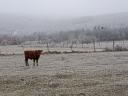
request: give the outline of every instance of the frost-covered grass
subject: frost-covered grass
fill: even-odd
[[[1,56],[0,57],[0,96],[127,96],[128,92],[128,52],[104,52],[102,53],[84,53],[76,54],[78,53],[72,54],[62,54],[54,55],[56,54],[48,55],[41,55],[41,57],[39,60],[39,66],[37,67],[33,67],[32,65],[32,61],[29,61],[30,65],[29,67],[26,67],[24,61],[24,55]]]

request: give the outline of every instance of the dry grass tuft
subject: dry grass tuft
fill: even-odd
[[[68,79],[73,77],[73,74],[64,74],[58,73],[53,76],[59,79]]]

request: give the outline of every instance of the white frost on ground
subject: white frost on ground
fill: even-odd
[[[39,60],[39,66],[37,67],[33,67],[32,65],[33,61],[29,61],[30,65],[29,67],[26,67],[24,61],[24,55],[22,55],[0,56],[0,85],[5,87],[0,87],[0,94],[2,94],[2,96],[38,96],[40,95],[38,94],[43,94],[39,96],[52,96],[54,92],[54,96],[60,96],[62,95],[55,95],[58,94],[63,94],[62,96],[79,96],[80,92],[84,94],[89,94],[89,96],[127,96],[128,92],[128,52],[105,52],[103,53],[89,53],[73,54],[69,54],[47,55],[41,55],[41,56]],[[36,93],[37,91],[37,95],[32,95]],[[68,75],[63,75],[65,74],[70,74]],[[77,94],[75,95],[70,95],[72,94]],[[27,85],[25,84],[30,84],[31,85]],[[42,95],[45,94],[47,95]]]

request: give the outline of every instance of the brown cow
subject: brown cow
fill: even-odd
[[[35,60],[38,67],[38,61],[43,50],[27,50],[29,51],[24,51],[25,59],[26,66],[29,66],[28,62],[28,58],[29,59],[33,60],[33,66],[35,66]]]

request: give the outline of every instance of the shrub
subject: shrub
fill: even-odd
[[[103,51],[108,52],[114,51],[110,48],[106,47],[106,49],[105,47]]]
[[[121,46],[117,45],[114,49],[114,51],[128,51],[128,48],[125,48]]]
[[[128,48],[126,48],[118,45],[114,47],[114,50],[110,48],[106,47],[103,51],[107,52],[116,51],[128,51]]]

